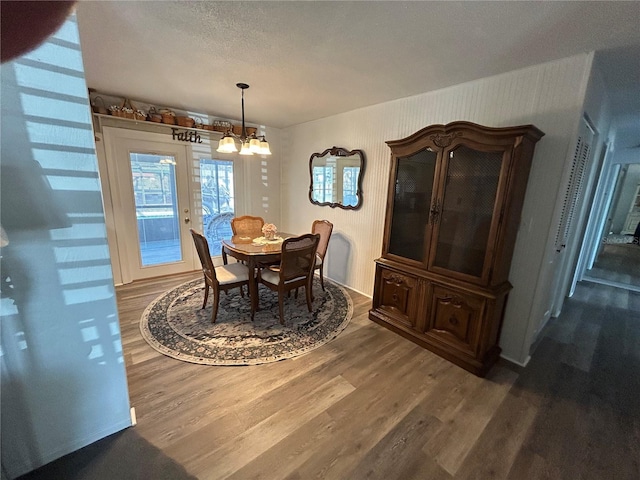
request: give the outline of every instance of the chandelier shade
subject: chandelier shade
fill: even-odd
[[[236,86],[242,90],[242,132],[239,137],[230,131],[225,132],[220,140],[216,151],[222,153],[230,153],[239,152],[235,142],[238,140],[241,146],[239,155],[252,155],[256,154],[263,155],[271,155],[270,146],[263,134],[258,138],[254,133],[248,137],[246,133],[244,107],[244,91],[250,86],[245,83],[237,83]]]

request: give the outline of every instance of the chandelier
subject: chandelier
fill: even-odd
[[[238,151],[235,142],[236,138],[240,141],[241,145],[240,155],[251,155],[255,154],[270,155],[271,153],[269,145],[264,135],[257,137],[253,132],[249,137],[246,133],[244,109],[244,91],[250,86],[245,83],[237,83],[236,86],[242,90],[242,132],[239,137],[235,135],[230,131],[224,133],[218,144],[217,152],[224,153],[232,153]]]

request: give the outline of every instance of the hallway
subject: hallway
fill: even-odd
[[[630,243],[625,244],[604,244],[596,260],[592,269],[585,272],[584,280],[627,289],[640,292],[640,245]]]

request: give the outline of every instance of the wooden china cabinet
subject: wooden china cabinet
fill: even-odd
[[[507,296],[512,287],[508,277],[529,172],[535,144],[545,134],[532,125],[493,128],[460,121],[444,125],[429,126],[404,139],[387,142],[391,150],[391,163],[382,257],[377,260],[374,295],[370,318],[477,375],[484,376],[498,358],[501,350],[498,344]]]

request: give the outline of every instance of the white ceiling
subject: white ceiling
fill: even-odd
[[[280,128],[399,98],[406,97],[588,51],[604,51],[598,54],[619,117],[633,126],[629,142],[640,143],[640,2],[545,1],[527,2],[449,1],[445,2],[295,1],[261,2],[82,1],[76,6],[88,87],[142,101],[234,119],[240,118],[240,91],[234,84],[243,81],[252,87],[245,92],[246,121]]]

